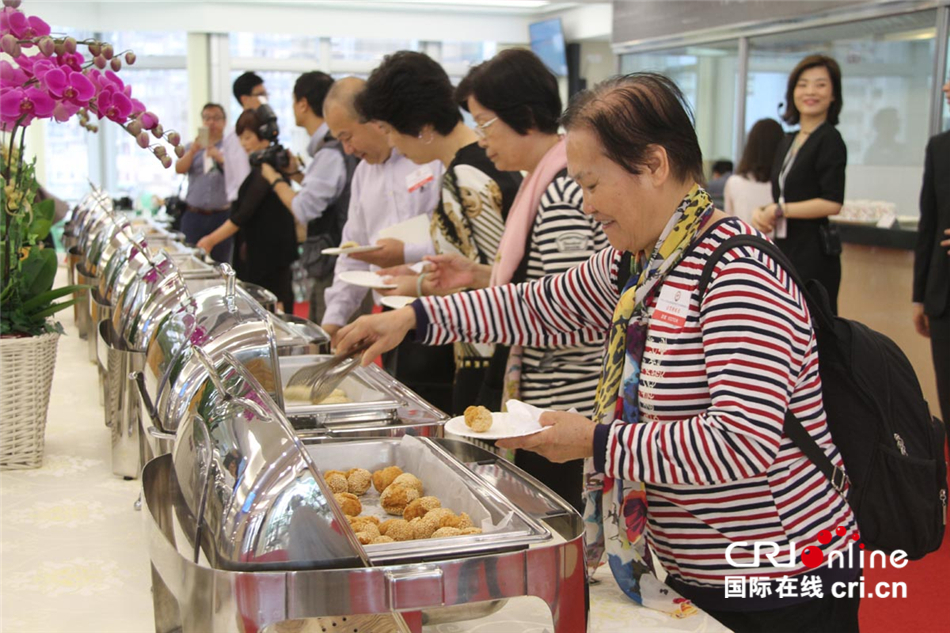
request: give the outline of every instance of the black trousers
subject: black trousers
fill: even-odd
[[[950,309],[945,314],[939,317],[929,317],[932,355],[936,377],[940,415],[948,430],[947,437],[950,442]],[[936,407],[932,407],[932,412],[936,414]]]
[[[289,265],[265,271],[251,271],[246,266],[243,274],[238,270],[238,277],[244,281],[259,285],[274,293],[278,300],[283,304],[283,308],[286,313],[292,314],[295,302],[293,289],[291,268]]]
[[[737,633],[855,633],[859,632],[858,613],[860,596],[836,598],[826,591],[823,598],[819,598],[787,607],[762,611],[731,612],[706,610],[709,615]]]

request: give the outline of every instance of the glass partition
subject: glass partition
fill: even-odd
[[[738,76],[738,40],[659,51],[622,55],[620,71],[624,74],[643,71],[659,72],[673,79],[683,92],[693,110],[698,138],[707,164],[722,158],[735,161],[739,157],[733,157],[736,87]]]

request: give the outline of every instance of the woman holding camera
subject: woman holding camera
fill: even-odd
[[[285,311],[292,311],[294,303],[291,264],[298,257],[294,218],[287,211],[271,185],[263,176],[259,165],[254,167],[241,185],[237,200],[227,221],[212,233],[201,239],[196,246],[210,252],[218,244],[237,233],[233,261],[237,277],[243,281],[259,285],[274,293]],[[245,110],[237,120],[235,129],[241,145],[248,154],[266,149],[271,143],[258,134],[263,122],[255,110]]]
[[[836,128],[843,103],[840,68],[835,59],[822,55],[813,55],[803,59],[790,74],[787,89],[784,121],[791,125],[798,124],[800,130],[787,134],[776,155],[771,175],[773,203],[760,208],[753,214],[752,223],[757,229],[768,233],[774,229],[774,240],[805,280],[812,279],[819,281],[828,293],[831,307],[837,314],[837,299],[841,277],[841,241],[836,229],[827,218],[840,212],[844,199],[847,147]]]

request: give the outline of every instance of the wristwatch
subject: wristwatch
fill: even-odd
[[[272,189],[276,187],[281,182],[285,183],[289,185],[289,183],[287,179],[283,177],[280,178],[276,179],[271,183],[271,185]]]

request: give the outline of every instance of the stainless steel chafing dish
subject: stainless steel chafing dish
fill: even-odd
[[[555,633],[576,633],[587,628],[585,569],[580,516],[537,481],[493,454],[463,442],[422,438],[417,441],[428,458],[448,468],[452,479],[445,485],[467,489],[487,507],[493,518],[510,513],[513,521],[492,534],[361,547],[330,496],[319,470],[344,465],[372,467],[398,459],[399,442],[390,438],[303,444],[277,405],[238,361],[226,354],[216,362],[200,351],[193,352],[204,370],[189,401],[173,452],[150,461],[143,473],[146,528],[152,569],[156,632],[260,631],[284,621],[311,619],[327,626],[334,622],[361,631],[421,631],[422,624],[484,615],[514,596],[537,596],[550,606]]]
[[[306,438],[399,436],[407,433],[428,436],[441,436],[441,428],[449,417],[429,404],[412,391],[375,365],[357,368],[338,386],[352,402],[315,404],[284,399],[284,411],[299,434]],[[279,361],[280,383],[282,390],[295,371],[303,367],[330,359],[329,355],[281,357]]]

